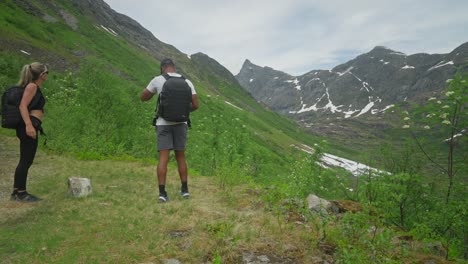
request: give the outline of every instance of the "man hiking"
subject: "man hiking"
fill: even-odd
[[[140,97],[141,101],[148,101],[156,94],[158,94],[158,104],[156,118],[155,122],[157,138],[157,146],[159,154],[159,162],[157,168],[157,173],[159,188],[159,195],[158,202],[164,203],[170,200],[165,189],[168,162],[170,154],[170,150],[174,150],[181,182],[181,196],[186,199],[190,198],[187,182],[188,175],[187,166],[185,158],[185,152],[187,137],[187,131],[189,119],[189,113],[196,110],[199,106],[195,88],[191,81],[176,72],[176,68],[174,62],[170,59],[165,59],[161,61],[160,67],[161,75],[154,77],[142,92]]]

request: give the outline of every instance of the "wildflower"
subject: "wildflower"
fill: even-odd
[[[439,116],[439,117],[443,119],[446,119],[448,115],[448,113],[444,113]]]
[[[450,108],[450,106],[448,105],[446,105],[442,107],[443,109]]]
[[[448,91],[446,94],[447,98],[448,97],[456,92],[454,92],[454,91]]]
[[[426,115],[426,118],[430,118],[434,116],[433,114],[430,114]]]
[[[437,104],[441,104],[443,103],[439,100],[438,102],[437,100]]]
[[[436,98],[434,97],[432,97],[427,100],[429,101],[436,100]]]
[[[430,130],[429,129],[431,128],[427,125],[423,127],[425,128],[424,129]]]
[[[448,79],[447,78],[446,83],[449,83],[454,80],[452,79]]]
[[[411,127],[409,125],[405,125],[401,128],[407,129]]]
[[[407,121],[411,119],[409,117],[405,117],[404,120]]]
[[[452,123],[448,120],[444,120],[443,122],[442,120],[442,124],[450,125]]]
[[[408,111],[404,111],[401,113],[408,115],[410,113]]]

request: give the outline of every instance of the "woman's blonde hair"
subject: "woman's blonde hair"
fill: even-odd
[[[33,82],[39,78],[41,74],[47,71],[48,69],[47,65],[39,62],[33,62],[33,63],[25,65],[24,65],[20,74],[20,78],[18,84],[19,85],[24,87],[30,83]]]

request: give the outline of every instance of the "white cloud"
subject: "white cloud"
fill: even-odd
[[[104,0],[114,9],[135,19],[154,34],[156,38],[173,45],[185,53],[203,52],[217,60],[236,75],[245,59],[249,59],[254,63],[275,68],[296,75],[315,69],[329,69],[372,49],[374,46],[381,45],[409,54],[422,52],[431,53],[447,53],[468,40],[468,17],[465,13],[468,9],[468,1],[462,0],[441,1],[437,0],[397,0],[373,1],[369,0],[349,1],[331,0],[327,1],[309,0],[292,0],[288,1],[272,0],[248,0],[226,1],[204,0],[194,1],[174,0],[170,2],[159,0]]]

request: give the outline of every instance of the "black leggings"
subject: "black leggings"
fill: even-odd
[[[35,140],[26,134],[26,128],[24,124],[23,124],[16,128],[16,134],[20,141],[20,159],[17,167],[15,171],[14,184],[14,189],[22,190],[26,190],[26,183],[29,169],[32,164],[35,157],[38,145],[38,132]],[[31,121],[37,132],[41,125],[41,121],[35,117],[31,117]]]

